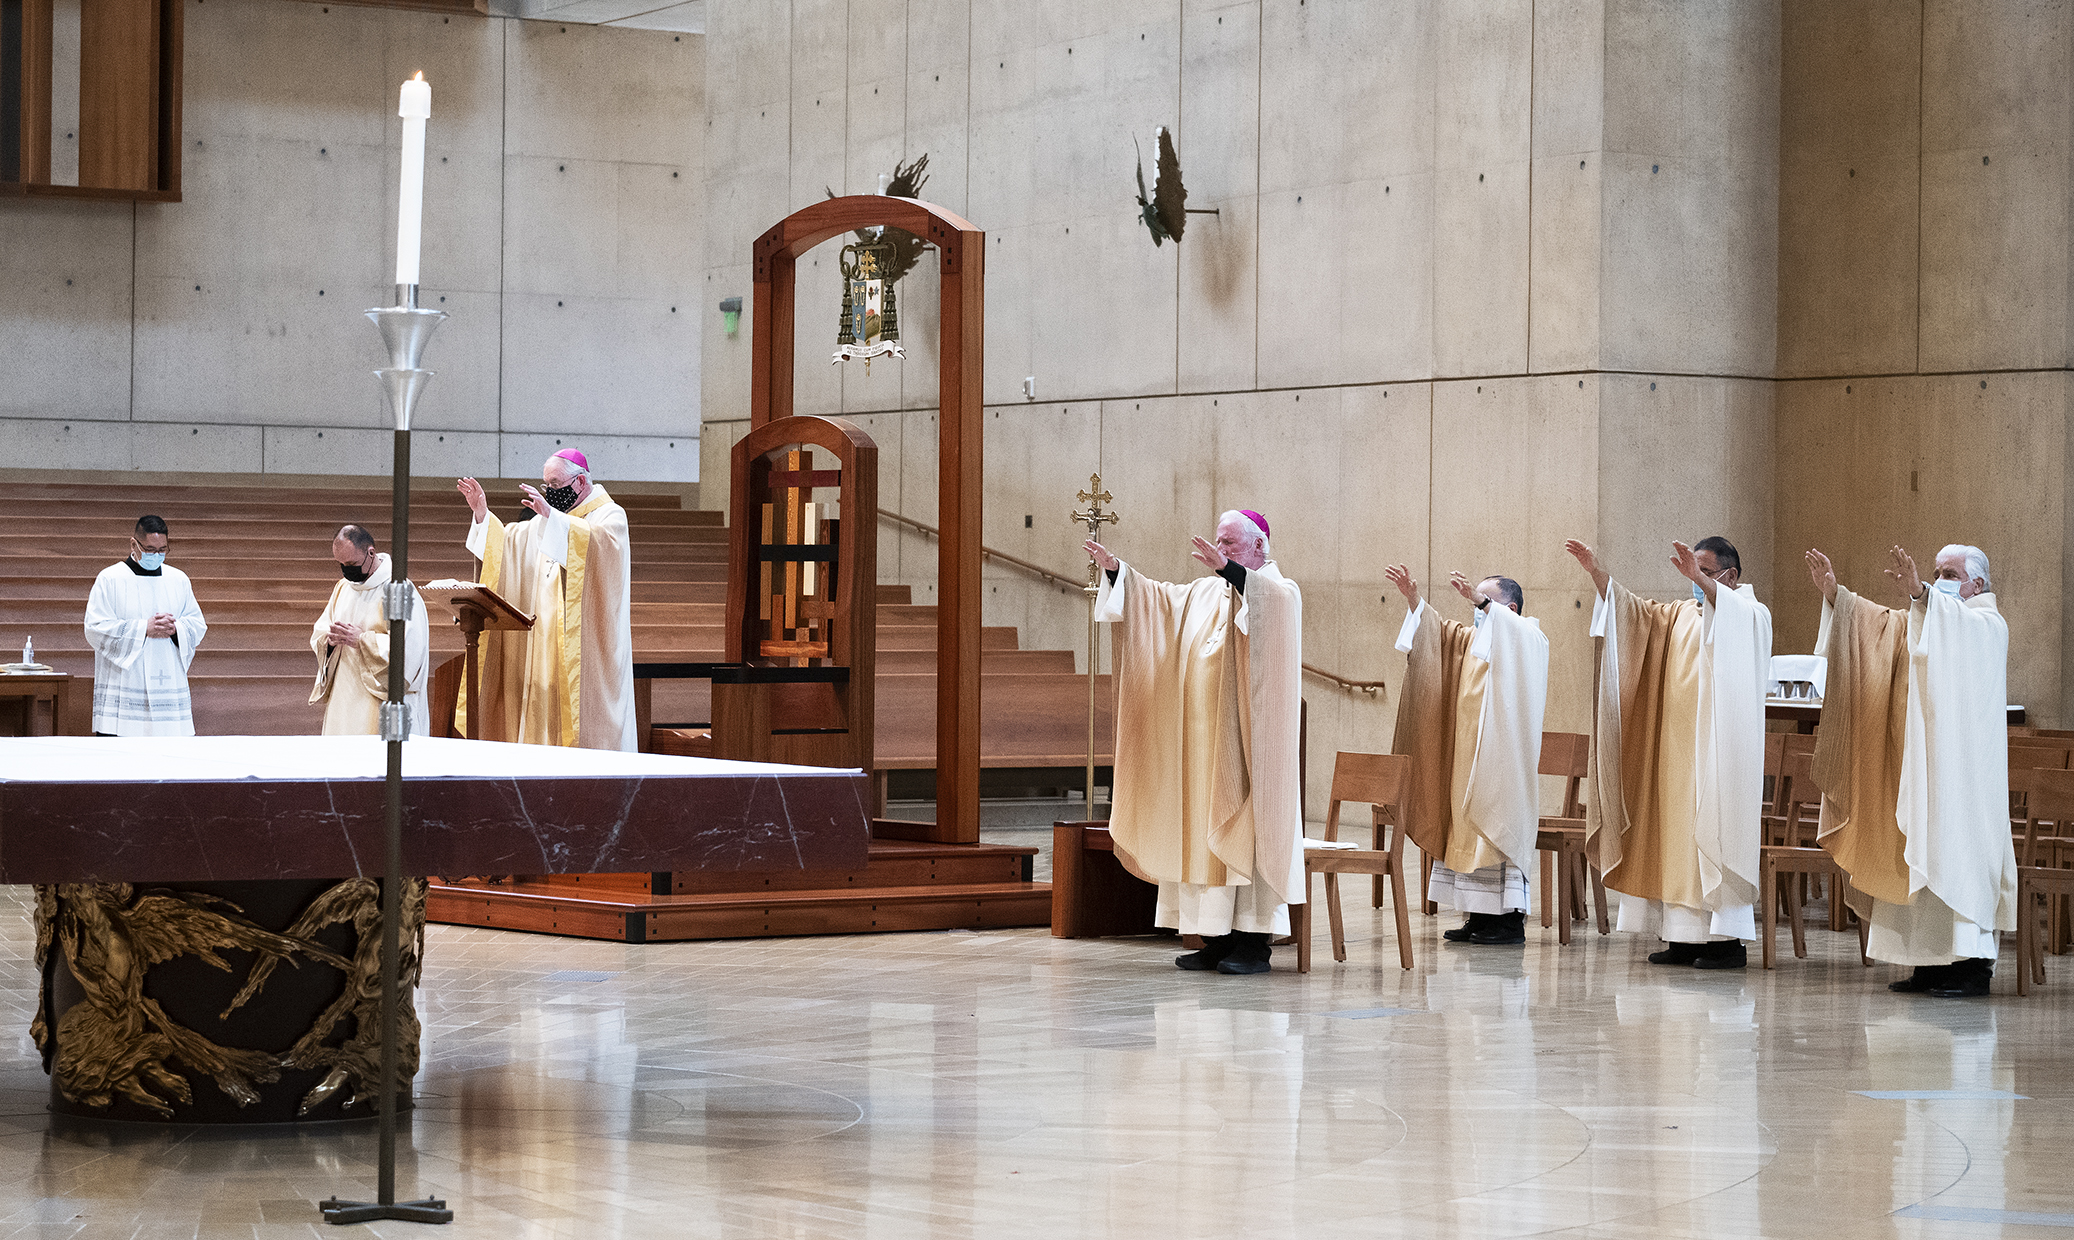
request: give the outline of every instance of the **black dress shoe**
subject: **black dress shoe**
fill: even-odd
[[[1990,994],[1993,962],[1984,958],[1970,958],[1949,966],[1951,972],[1942,983],[1929,989],[1927,993],[1934,997],[1950,998],[1982,997]]]
[[[1934,966],[1916,966],[1908,978],[1888,984],[1888,990],[1898,993],[1924,993],[1949,984],[1955,965],[1938,965]]]
[[[1194,952],[1178,956],[1175,961],[1176,967],[1189,971],[1214,971],[1232,951],[1235,945],[1235,935],[1227,934],[1204,939],[1202,948]]]
[[[1271,972],[1269,936],[1264,933],[1232,932],[1233,947],[1214,967],[1220,973],[1241,975]]]
[[[1445,941],[1462,942],[1471,940],[1472,936],[1484,930],[1486,922],[1492,919],[1490,914],[1467,913],[1467,920],[1460,926],[1442,932],[1442,936]]]
[[[1522,945],[1526,940],[1524,925],[1524,912],[1517,910],[1498,915],[1487,915],[1482,928],[1470,934],[1467,941],[1477,945]]]
[[[1647,961],[1653,964],[1680,965],[1691,965],[1698,959],[1708,945],[1704,943],[1688,943],[1670,942],[1665,949],[1649,954]]]
[[[1739,940],[1730,939],[1710,942],[1704,945],[1701,955],[1693,961],[1694,968],[1707,970],[1740,969],[1747,967],[1747,946]]]

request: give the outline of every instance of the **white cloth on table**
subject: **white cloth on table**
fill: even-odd
[[[95,651],[93,731],[118,736],[192,736],[194,732],[187,672],[207,627],[186,573],[170,565],[162,565],[156,575],[135,572],[127,560],[100,571],[90,593],[85,614],[85,636]],[[150,619],[160,613],[175,617],[174,637],[146,637]]]

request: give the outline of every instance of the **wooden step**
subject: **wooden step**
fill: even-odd
[[[553,887],[545,881],[522,889],[470,882],[454,884],[434,880],[428,892],[427,921],[637,943],[709,939],[1046,926],[1050,923],[1050,884],[1015,882],[635,897]]]

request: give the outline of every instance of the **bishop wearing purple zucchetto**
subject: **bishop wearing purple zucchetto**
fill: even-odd
[[[637,747],[630,616],[630,561],[627,514],[592,477],[586,455],[566,448],[545,459],[540,488],[521,483],[522,505],[534,515],[522,524],[508,526],[489,510],[484,490],[473,477],[456,483],[474,515],[465,545],[481,563],[480,581],[536,622],[526,632],[485,632],[482,637],[480,703],[467,701],[465,686],[455,727],[465,734],[468,712],[480,711],[480,738],[634,752]]]
[[[1182,970],[1250,974],[1269,972],[1270,939],[1289,932],[1288,905],[1306,899],[1299,758],[1302,603],[1300,591],[1270,559],[1268,519],[1255,510],[1223,512],[1212,540],[1194,537],[1191,555],[1213,574],[1184,585],[1155,582],[1136,573],[1096,541],[1084,545],[1104,574],[1096,602],[1096,618],[1112,622],[1117,700],[1110,828],[1117,855],[1132,873],[1159,886],[1155,924],[1202,936],[1204,947],[1175,961]]]

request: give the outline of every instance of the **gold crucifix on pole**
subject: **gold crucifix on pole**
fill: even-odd
[[[1101,571],[1090,556],[1088,581],[1084,588],[1088,612],[1088,718],[1085,787],[1086,813],[1091,820],[1094,813],[1093,795],[1096,752],[1096,683],[1099,647],[1095,614],[1095,601],[1099,591]],[[1088,540],[1096,540],[1103,524],[1116,524],[1121,518],[1113,511],[1103,512],[1103,505],[1113,500],[1111,493],[1102,489],[1100,475],[1091,473],[1089,488],[1076,492],[1076,499],[1087,506],[1085,510],[1069,513],[1069,519],[1086,527]]]

